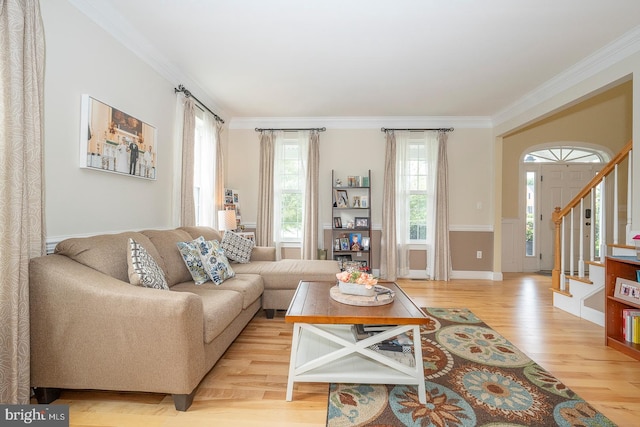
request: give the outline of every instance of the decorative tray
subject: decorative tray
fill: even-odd
[[[374,289],[376,294],[372,296],[352,295],[342,293],[337,285],[330,289],[330,295],[332,299],[340,303],[357,306],[377,306],[389,304],[394,301],[395,293],[390,289],[380,285],[375,285]]]

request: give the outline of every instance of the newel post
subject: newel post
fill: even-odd
[[[552,219],[555,225],[555,234],[554,238],[555,242],[554,247],[554,264],[552,272],[552,288],[557,290],[561,290],[560,283],[561,279],[560,275],[561,261],[561,253],[562,249],[561,242],[561,225],[562,219],[560,216],[561,207],[556,207],[552,215]]]

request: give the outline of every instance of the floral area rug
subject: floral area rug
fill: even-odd
[[[352,426],[488,426],[616,426],[612,422],[488,326],[467,309],[450,309],[428,308],[423,310],[432,317],[432,323],[421,328],[421,337],[427,399],[426,405],[419,402],[417,387],[402,385],[330,384],[327,418],[327,427]]]

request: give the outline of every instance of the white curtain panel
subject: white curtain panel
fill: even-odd
[[[45,227],[43,171],[43,108],[45,45],[44,31],[38,0],[0,0],[0,112],[0,158],[3,164],[0,173],[0,275],[0,403],[27,405],[30,400],[29,268],[29,258],[44,255],[46,238]]]
[[[281,160],[284,158],[284,140],[285,136],[283,131],[274,131],[274,152],[273,175],[272,179],[273,183],[273,203],[271,215],[272,219],[273,238],[273,244],[276,248],[276,258],[281,260],[282,248],[283,243],[281,238],[282,234],[282,229],[281,225],[282,221],[281,209],[282,203],[282,193],[278,190],[283,188],[283,184],[281,178],[283,172],[284,164]]]
[[[214,186],[214,198],[215,200],[214,211],[218,211],[224,209],[224,157],[221,136],[223,128],[222,123],[216,120],[215,123],[215,163]],[[214,213],[214,218],[216,217]]]
[[[181,201],[180,226],[194,226],[196,221],[194,194],[194,156],[195,134],[195,105],[193,99],[187,98],[184,103],[183,131],[182,136],[182,166],[181,189]]]
[[[393,281],[397,279],[397,261],[396,238],[396,200],[395,196],[396,186],[396,137],[393,130],[387,130],[385,135],[386,139],[385,160],[383,187],[382,220],[380,258],[380,277],[386,280]]]
[[[409,231],[410,225],[410,203],[409,162],[408,142],[409,132],[405,131],[395,131],[396,143],[396,170],[395,200],[396,210],[395,214],[396,224],[396,239],[397,259],[396,272],[398,277],[405,277],[409,276],[410,270],[409,255],[410,257],[410,235]]]
[[[436,214],[436,192],[439,166],[438,163],[438,131],[428,131],[425,136],[426,164],[428,177],[427,182],[427,213],[426,211],[427,227],[426,243],[427,251],[427,277],[433,279],[434,277],[434,268],[437,256],[435,245],[436,237],[441,230],[442,224],[439,223]]]
[[[273,226],[274,220],[273,216],[274,204],[274,158],[275,154],[274,147],[274,132],[268,130],[260,132],[259,136],[260,144],[259,186],[258,193],[258,206],[256,230],[256,245],[261,246],[270,246],[274,244],[274,233]]]
[[[303,228],[302,259],[317,259],[317,257],[320,239],[319,234],[319,221],[318,217],[319,207],[319,130],[313,130],[305,132],[305,136],[308,141],[306,150],[307,152],[307,157],[304,165],[306,178],[305,181],[305,190],[303,210]]]
[[[451,260],[449,234],[448,181],[447,134],[441,130],[438,134],[438,155],[437,168],[438,174],[436,190],[436,222],[437,226],[434,238],[435,254],[433,280],[449,281],[451,274]]]

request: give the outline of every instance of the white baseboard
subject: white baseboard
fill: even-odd
[[[599,311],[583,305],[580,312],[580,317],[598,325],[604,327],[605,323],[605,314]]]
[[[456,279],[474,279],[479,280],[502,281],[502,273],[495,273],[491,271],[457,271],[453,270],[451,274],[451,278]]]
[[[472,279],[479,280],[502,281],[503,277],[501,272],[479,271],[451,271],[451,279]],[[408,279],[423,280],[430,280],[427,274],[426,270],[410,270],[409,275],[402,277]]]

